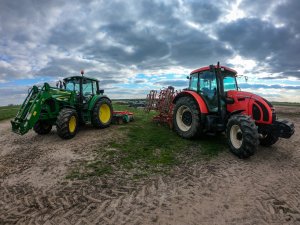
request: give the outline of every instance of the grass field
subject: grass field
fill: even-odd
[[[0,107],[0,121],[3,120],[7,119],[12,118],[15,116],[18,111],[20,106],[2,106],[4,107]]]
[[[278,106],[287,106],[300,107],[300,103],[294,102],[272,102],[273,105]]]
[[[133,178],[137,178],[149,175],[155,173],[166,173],[172,168],[177,165],[191,163],[204,158],[208,159],[217,155],[227,147],[225,138],[222,134],[217,137],[209,136],[205,136],[200,139],[194,140],[188,140],[180,138],[177,134],[168,127],[154,123],[152,120],[154,113],[149,114],[139,109],[129,108],[125,106],[114,105],[114,110],[126,110],[134,112],[135,117],[135,121],[124,125],[118,125],[119,132],[124,132],[126,137],[122,140],[114,141],[104,148],[101,146],[96,150],[97,156],[94,160],[85,163],[78,168],[72,171],[68,178],[84,178],[92,176],[100,176],[106,174],[112,174],[118,171],[130,172]]]

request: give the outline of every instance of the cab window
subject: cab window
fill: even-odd
[[[92,82],[93,88],[93,94],[96,94],[97,90],[97,82],[95,81]]]
[[[82,90],[83,96],[88,96],[93,94],[93,87],[92,82],[93,81],[89,80],[84,79],[83,82],[82,86]]]
[[[78,95],[80,92],[80,80],[78,80],[72,79],[74,80],[65,81],[65,88],[66,90],[75,91]]]
[[[216,112],[218,111],[218,107],[217,88],[217,82],[215,73],[209,71],[206,71],[199,73],[199,78],[200,94],[202,95],[206,102],[210,112]]]
[[[224,88],[224,92],[226,92],[230,90],[237,90],[236,80],[235,77],[229,76],[225,77],[223,79]]]
[[[215,74],[209,71],[205,71],[199,74],[200,89],[200,93],[201,93],[206,96],[210,98],[214,96],[216,93],[217,87],[217,83]]]
[[[194,73],[196,74],[192,74],[190,78],[190,82],[189,89],[192,90],[197,91],[197,88],[198,84],[197,86],[198,80],[198,73]]]

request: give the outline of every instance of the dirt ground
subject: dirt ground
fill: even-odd
[[[236,224],[300,224],[300,137],[299,133],[300,125],[300,107],[291,108],[277,107],[279,111],[295,123],[296,129],[295,135],[289,140],[282,139],[272,147],[268,148],[259,147],[258,152],[248,160],[240,160],[226,150],[211,160],[203,160],[191,165],[176,167],[169,175],[155,175],[151,178],[135,181],[120,178],[116,180],[109,176],[72,181],[65,178],[72,166],[79,162],[93,158],[95,154],[93,150],[100,142],[105,147],[109,141],[120,138],[116,125],[104,130],[95,130],[88,127],[83,129],[74,139],[66,141],[59,138],[54,130],[47,136],[38,136],[33,131],[23,136],[19,136],[11,132],[9,121],[0,122],[0,224],[205,224],[209,225]]]

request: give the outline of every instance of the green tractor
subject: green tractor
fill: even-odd
[[[13,132],[23,135],[33,128],[36,133],[41,135],[48,134],[54,125],[56,125],[57,132],[60,137],[64,139],[69,139],[74,137],[78,130],[79,125],[87,124],[91,124],[96,128],[107,128],[111,123],[113,115],[113,111],[111,101],[104,93],[104,90],[99,90],[99,81],[94,79],[83,76],[84,72],[81,71],[82,76],[74,76],[63,79],[65,80],[57,82],[57,87],[51,87],[47,82],[41,87],[33,86],[29,91],[28,95],[16,116],[11,122]]]

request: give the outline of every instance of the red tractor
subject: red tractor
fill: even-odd
[[[240,158],[247,158],[254,154],[259,143],[264,146],[270,146],[276,143],[279,138],[290,138],[294,132],[294,124],[286,120],[280,120],[276,118],[276,114],[274,108],[270,102],[260,96],[247,92],[240,91],[238,87],[236,79],[237,75],[236,71],[225,66],[221,66],[219,64],[200,68],[191,72],[189,79],[189,87],[178,94],[174,92],[172,99],[170,118],[174,129],[182,138],[193,138],[204,133],[216,133],[225,131],[231,151]],[[162,111],[156,118],[167,120]],[[158,100],[157,105],[163,101]]]

